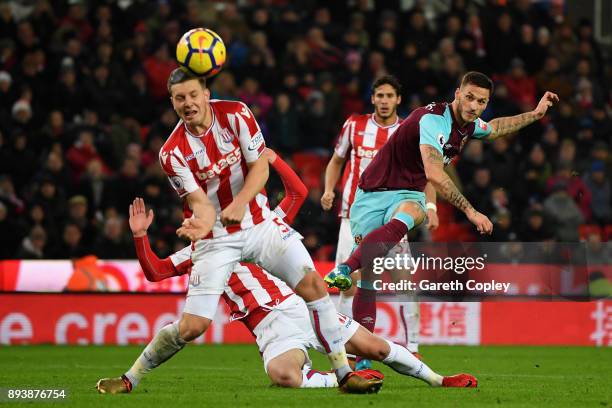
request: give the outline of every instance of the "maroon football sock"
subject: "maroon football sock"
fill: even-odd
[[[374,258],[385,256],[393,247],[395,247],[408,232],[408,228],[405,223],[397,219],[392,219],[390,222],[372,231],[364,237],[362,241],[349,258],[343,263],[349,266],[352,272],[364,266],[371,265]]]
[[[374,331],[376,320],[376,291],[362,288],[357,288],[353,301],[353,319],[359,323],[368,330],[373,333]],[[358,355],[355,362],[359,362],[361,359]]]

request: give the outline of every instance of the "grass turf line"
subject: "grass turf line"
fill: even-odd
[[[565,407],[612,407],[612,349],[577,347],[504,347],[426,346],[421,348],[425,361],[440,374],[471,373],[479,379],[479,389],[434,389],[417,380],[399,375],[380,363],[374,366],[386,374],[384,387],[379,395],[342,395],[336,390],[293,390],[270,387],[255,345],[206,345],[188,347],[147,376],[133,393],[128,395],[99,395],[93,387],[99,378],[119,375],[125,371],[142,350],[141,346],[116,347],[106,346],[16,346],[0,348],[0,387],[31,388],[67,388],[70,396],[60,406],[95,407],[99,406],[128,407],[172,407],[198,405],[221,407],[324,407],[328,406],[373,407],[488,407],[492,406],[517,407],[535,406]],[[328,369],[326,357],[312,352],[315,368]],[[34,406],[30,403],[11,402],[3,405],[10,406]]]

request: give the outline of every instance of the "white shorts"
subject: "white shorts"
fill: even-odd
[[[312,328],[309,312],[303,299],[298,296],[292,296],[276,307],[255,329],[256,341],[263,359],[266,373],[269,362],[276,357],[292,349],[298,349],[304,352],[306,359],[306,364],[312,365],[307,353],[308,349],[314,348],[321,353],[325,353],[325,349],[316,336]],[[338,316],[341,326],[343,343],[348,342],[360,325],[352,319],[338,312]]]
[[[335,262],[336,265],[346,261],[349,257],[351,255],[354,244],[354,239],[352,235],[350,226],[350,222],[348,218],[343,217],[341,218],[340,227],[337,248]]]
[[[309,270],[315,271],[314,264],[308,252],[301,241],[302,236],[285,223],[273,212],[270,218],[251,228],[221,237],[197,241],[191,257],[193,266],[190,278],[184,312],[209,318],[214,316],[218,299],[223,292],[236,263],[243,260],[256,263],[294,288]],[[203,295],[216,295],[205,301],[194,298]]]
[[[335,262],[336,266],[340,263],[344,262],[351,256],[354,245],[354,239],[351,232],[350,221],[348,218],[342,217],[341,220],[336,255]],[[404,236],[398,245],[402,246],[399,248],[394,248],[396,252],[401,253],[407,249],[409,252],[408,240],[407,236]]]

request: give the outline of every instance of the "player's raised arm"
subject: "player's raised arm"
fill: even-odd
[[[281,158],[272,150],[268,148],[264,153],[269,163],[279,175],[283,184],[285,191],[285,196],[275,209],[273,210],[281,216],[286,223],[291,224],[306,198],[309,191],[298,176],[285,161]]]
[[[513,116],[496,118],[490,121],[491,133],[484,138],[487,140],[491,140],[511,134],[521,129],[542,118],[546,113],[549,108],[559,101],[559,98],[557,94],[547,91],[540,100],[536,108],[532,111]]]
[[[221,221],[225,226],[229,225],[238,224],[242,221],[246,210],[246,206],[264,187],[268,179],[269,173],[268,161],[262,154],[266,146],[263,135],[253,114],[246,105],[242,104],[242,110],[235,115],[236,121],[234,125],[239,136],[238,137],[242,153],[246,161],[249,170],[245,178],[243,187],[233,200],[221,213]]]
[[[148,240],[147,231],[153,220],[154,216],[153,210],[146,211],[143,198],[135,198],[129,209],[129,225],[133,235],[137,256],[144,273],[147,280],[153,282],[157,282],[175,276],[179,276],[187,272],[187,270],[180,270],[175,267],[170,257],[161,259],[152,251]]]
[[[436,147],[428,144],[420,144],[420,149],[425,173],[428,181],[440,195],[465,214],[470,221],[474,224],[479,232],[485,234],[491,234],[493,226],[490,220],[484,215],[474,209],[474,208],[458,189],[444,170],[444,162],[442,154]]]

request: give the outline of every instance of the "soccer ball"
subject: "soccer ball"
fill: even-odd
[[[202,28],[195,28],[185,33],[178,42],[176,49],[176,54],[177,62],[192,73],[196,75],[209,77],[214,75],[220,71],[226,59],[226,48],[220,36],[210,29]]]

